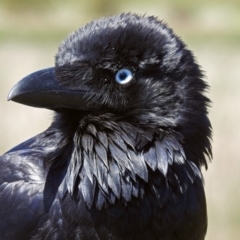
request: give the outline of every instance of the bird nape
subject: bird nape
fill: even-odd
[[[204,240],[207,227],[207,214],[201,166],[207,167],[207,161],[211,156],[211,126],[207,116],[209,100],[204,94],[208,86],[203,80],[203,75],[192,54],[167,25],[153,17],[141,16],[129,13],[93,21],[71,34],[60,46],[56,58],[55,67],[36,72],[24,78],[14,86],[7,99],[34,107],[47,108],[55,111],[55,117],[51,125],[47,130],[12,149],[0,157],[0,239],[32,239],[131,240]]]

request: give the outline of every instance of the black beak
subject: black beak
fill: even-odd
[[[48,68],[33,73],[27,76],[17,83],[11,90],[8,96],[8,100],[11,100],[23,104],[34,107],[43,108],[54,109],[54,110],[67,108],[68,109],[87,110],[87,102],[84,97],[86,92],[85,91],[77,90],[78,91],[68,89],[68,86],[61,86],[56,79],[55,72],[55,68]]]

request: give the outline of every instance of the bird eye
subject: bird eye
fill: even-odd
[[[133,75],[131,71],[127,69],[120,69],[116,74],[115,79],[117,83],[121,84],[125,84],[131,81],[133,77]]]

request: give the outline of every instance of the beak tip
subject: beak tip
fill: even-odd
[[[8,95],[7,97],[7,101],[11,101],[13,97],[12,94],[12,90],[11,90]]]
[[[21,89],[21,81],[17,83],[11,88],[11,89],[7,96],[7,101],[14,101],[19,98],[19,97],[22,93],[23,91]]]

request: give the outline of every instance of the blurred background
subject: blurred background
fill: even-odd
[[[211,87],[208,95],[213,102],[210,112],[210,118],[212,122],[214,135],[213,140],[213,161],[209,166],[208,172],[204,170],[206,192],[208,205],[209,225],[206,240],[238,240],[240,235],[240,149],[240,134],[239,128],[240,120],[240,0],[198,0],[194,1],[186,0],[123,0],[119,1],[113,0],[41,0],[0,0],[0,132],[0,153],[2,154],[10,148],[44,130],[49,126],[53,113],[47,110],[30,108],[6,100],[7,95],[12,86],[24,76],[34,71],[54,65],[54,57],[61,41],[71,32],[95,18],[126,12],[133,12],[150,15],[154,15],[168,23],[194,53],[197,60],[205,72],[206,79]]]

